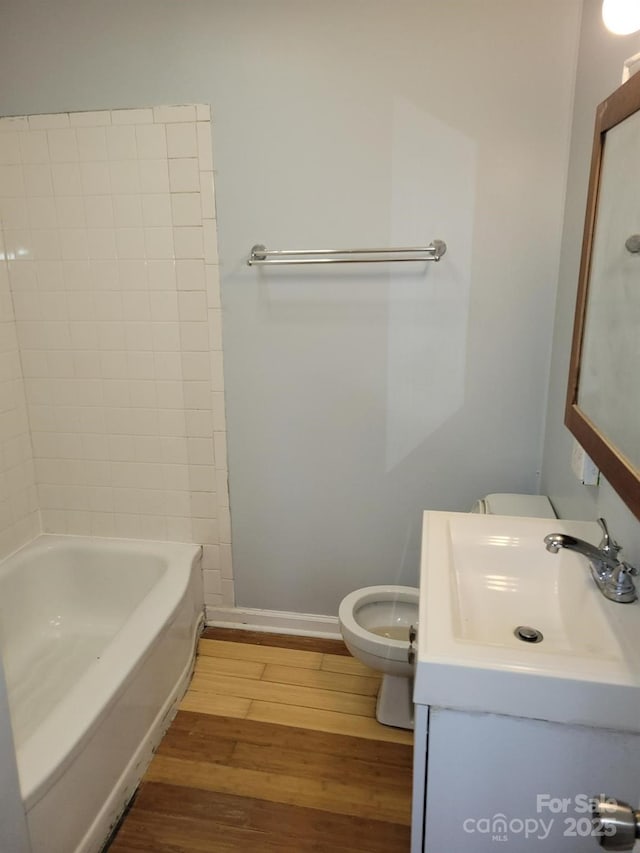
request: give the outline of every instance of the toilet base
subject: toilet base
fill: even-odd
[[[413,685],[413,678],[385,674],[383,678],[378,694],[376,709],[376,718],[381,724],[406,729],[413,730],[414,726]]]

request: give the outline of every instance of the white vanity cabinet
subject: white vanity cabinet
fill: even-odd
[[[575,853],[600,849],[594,836],[587,798],[596,795],[616,796],[636,806],[640,800],[640,735],[494,714],[472,713],[418,705],[416,711],[412,839],[411,853],[494,853],[501,850],[512,853],[547,850],[551,853]]]

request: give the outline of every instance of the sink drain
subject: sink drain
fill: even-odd
[[[537,629],[527,626],[517,626],[514,631],[514,635],[521,641],[529,643],[540,643],[543,639],[543,634]]]

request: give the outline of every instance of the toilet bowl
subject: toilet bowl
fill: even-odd
[[[410,640],[410,628],[418,628],[418,613],[419,589],[411,587],[385,585],[362,588],[348,594],[342,601],[339,608],[339,625],[345,644],[352,655],[366,665],[384,674],[378,694],[375,717],[383,724],[408,729],[413,729],[413,680],[414,664],[409,662]]]

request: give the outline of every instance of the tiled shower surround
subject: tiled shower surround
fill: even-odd
[[[210,113],[208,106],[192,105],[47,115],[0,119],[0,219],[5,258],[0,276],[1,333],[0,372],[0,496],[19,494],[17,503],[0,500],[0,548],[5,552],[34,534],[36,508],[45,532],[191,541],[204,545],[205,602],[209,605],[233,604],[222,362],[221,315],[215,213]]]

